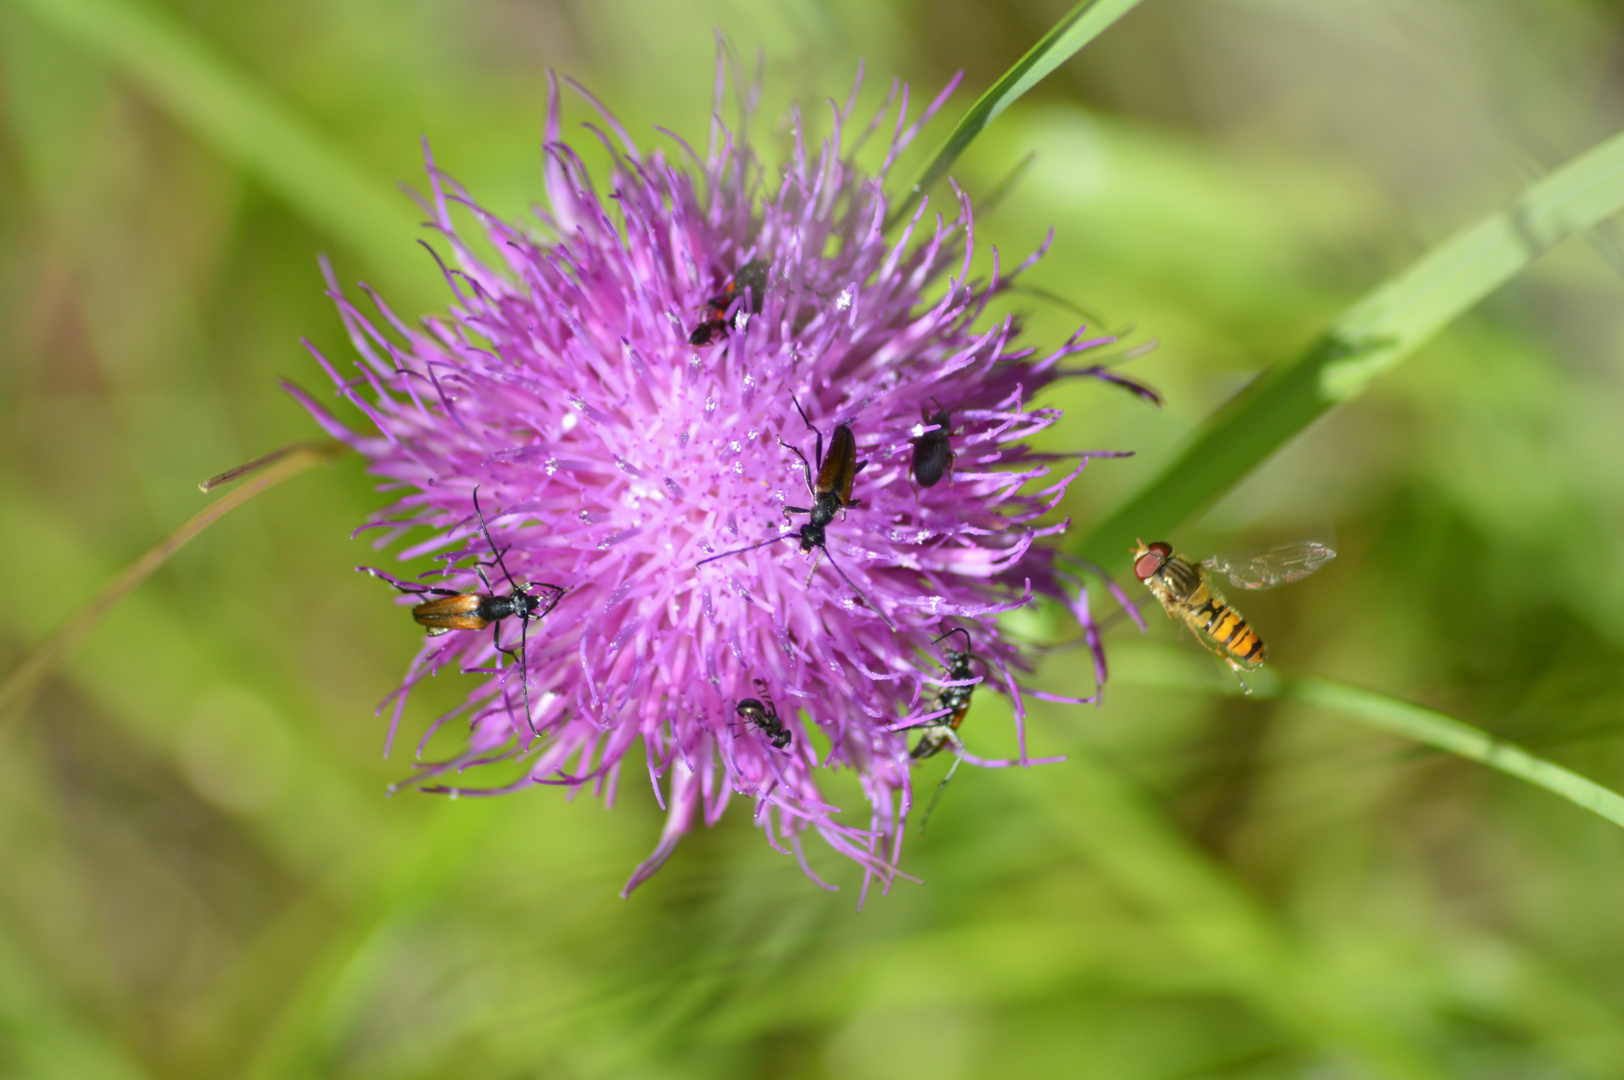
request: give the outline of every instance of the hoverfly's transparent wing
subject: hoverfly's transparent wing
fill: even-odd
[[[1311,574],[1337,556],[1330,539],[1313,539],[1237,555],[1217,555],[1203,563],[1208,569],[1226,575],[1233,583],[1247,589],[1264,589],[1279,586]]]

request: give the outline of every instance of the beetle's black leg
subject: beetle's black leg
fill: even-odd
[[[792,394],[792,401],[801,417],[808,428],[816,432],[816,430],[811,423],[804,410],[800,405],[797,396]]]
[[[816,458],[819,462],[820,470],[823,464],[823,448],[821,432],[812,425],[804,410],[800,405],[798,399],[792,394],[792,399],[804,423],[815,435]],[[808,484],[809,490],[814,490],[810,478],[810,467],[808,473]],[[803,456],[803,464],[805,460]]]
[[[522,654],[511,647],[505,648],[501,646],[500,639],[501,621],[493,623],[493,643],[498,651],[516,662],[522,660]],[[524,636],[521,630],[521,644]]]
[[[779,437],[780,445],[788,449],[797,456],[803,466],[808,491],[815,494],[815,489],[812,478],[812,469],[804,454],[797,448],[785,442]]]
[[[930,816],[940,799],[948,783],[952,778],[962,760],[962,756],[956,756],[955,760],[940,783],[931,802],[922,816],[920,824],[921,835],[923,835]],[[963,750],[963,745],[956,734],[951,732],[944,732],[949,736],[949,740],[959,752]]]
[[[415,583],[399,583],[381,576],[381,572],[371,567],[357,567],[357,570],[363,570],[401,592],[410,595],[458,596],[463,594],[455,590],[441,588]]]
[[[517,661],[521,675],[522,694],[527,725],[533,739],[537,733],[535,727],[528,694],[528,670],[526,662],[526,652],[528,625],[528,620],[521,622],[521,639],[517,657]]]

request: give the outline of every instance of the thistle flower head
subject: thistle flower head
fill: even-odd
[[[973,282],[974,224],[969,200],[956,189],[949,216],[918,210],[900,230],[886,233],[885,171],[953,87],[910,122],[903,89],[883,168],[868,176],[853,165],[854,150],[886,126],[893,102],[853,137],[851,102],[833,109],[831,134],[809,148],[796,115],[794,159],[772,172],[717,122],[703,159],[672,135],[670,149],[641,150],[602,108],[612,169],[601,191],[560,132],[556,83],[546,124],[546,209],[538,232],[487,213],[429,160],[431,226],[452,255],[443,272],[454,299],[448,313],[409,326],[372,295],[376,318],[331,289],[359,356],[356,378],[317,358],[376,431],[352,432],[294,388],[324,427],[362,452],[399,500],[373,523],[389,542],[412,528],[431,531],[399,556],[438,555],[445,569],[424,584],[391,579],[403,589],[506,596],[528,581],[541,606],[557,601],[545,618],[497,622],[504,650],[525,639],[521,670],[487,631],[431,635],[396,694],[392,739],[407,692],[422,676],[451,665],[487,676],[456,713],[469,727],[466,749],[450,759],[421,764],[413,782],[429,790],[476,794],[542,785],[593,786],[612,800],[624,766],[644,765],[668,820],[655,852],[630,878],[628,891],[655,871],[698,818],[714,824],[735,794],[750,800],[770,843],[805,860],[800,840],[810,830],[864,867],[864,887],[894,875],[909,799],[910,727],[944,725],[975,683],[1013,698],[1022,764],[1027,764],[1018,650],[1001,635],[997,616],[1043,595],[1064,601],[1091,632],[1097,678],[1105,675],[1084,595],[1042,541],[1065,527],[1043,519],[1092,455],[1040,456],[1025,445],[1059,413],[1029,404],[1071,357],[1112,339],[1081,331],[1045,356],[1018,345],[1012,317],[981,321],[989,300],[1010,284],[993,251],[991,275]],[[821,797],[816,776],[830,766],[856,770],[871,808],[856,822]],[[934,485],[911,474],[919,440],[946,436],[951,461]],[[499,259],[478,258],[452,223],[453,205],[475,218]],[[947,646],[974,654],[969,684],[943,667]],[[466,784],[476,765],[510,770],[499,787]]]

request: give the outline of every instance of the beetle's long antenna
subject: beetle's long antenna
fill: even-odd
[[[858,595],[870,609],[874,610],[892,631],[896,632],[897,628],[884,611],[872,602],[867,595],[850,580],[834,559],[826,545],[818,545],[819,550],[828,557],[831,565],[840,577],[842,581]]]
[[[779,437],[778,442],[783,447],[790,450],[799,458],[804,470],[807,487],[809,493],[816,495],[816,489],[813,483],[811,467],[804,455],[798,448],[789,444]]]
[[[775,536],[761,542],[734,549],[706,558],[694,564],[696,567],[732,555],[750,551],[786,539],[793,539],[798,535],[795,531]]]
[[[968,631],[962,627],[955,627],[933,640],[933,644],[941,642],[946,638],[956,633],[964,635],[965,645],[964,653],[970,653],[972,642]]]

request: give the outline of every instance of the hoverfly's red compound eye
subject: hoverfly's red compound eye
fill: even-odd
[[[1160,570],[1172,553],[1171,546],[1163,541],[1149,544],[1136,559],[1134,565],[1134,572],[1138,580],[1145,581]]]

